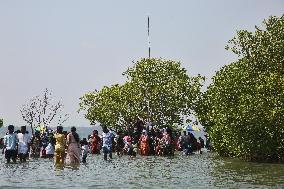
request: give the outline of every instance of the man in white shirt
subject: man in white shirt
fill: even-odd
[[[20,160],[20,162],[26,162],[26,158],[27,158],[30,145],[30,141],[31,139],[30,135],[26,133],[26,126],[22,126],[21,129],[21,133],[19,133],[17,134],[18,144],[18,153]]]
[[[16,160],[16,150],[17,140],[17,136],[14,132],[14,127],[13,125],[9,125],[8,128],[8,132],[4,137],[4,146],[2,152],[3,155],[5,149],[5,157],[7,161],[7,163],[10,163],[10,159],[12,159],[15,164]]]

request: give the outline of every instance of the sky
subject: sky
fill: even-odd
[[[165,0],[145,0],[141,1],[127,0],[106,0],[102,1],[92,0],[47,0],[0,0],[0,115],[4,120],[4,125],[25,125],[20,113],[20,107],[33,97],[42,94],[45,88],[51,89],[55,99],[61,99],[64,105],[64,112],[71,115],[65,126],[88,126],[89,124],[82,113],[78,114],[79,104],[79,98],[87,92],[117,83],[123,83],[126,79],[121,75],[127,68],[132,66],[133,62],[148,56],[147,31],[147,16],[150,15],[151,56],[180,61],[191,77],[200,74],[206,77],[210,84],[210,78],[223,66],[237,60],[236,56],[224,48],[228,41],[235,35],[237,30],[244,29],[254,31],[254,25],[261,25],[263,20],[271,15],[280,16],[284,13],[284,0],[194,0],[179,0],[175,1]]]

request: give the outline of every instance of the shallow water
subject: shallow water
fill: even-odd
[[[31,160],[25,164],[5,164],[2,155],[0,167],[1,171],[0,178],[0,184],[1,188],[13,188],[17,187],[26,188],[119,188],[284,188],[284,164],[264,164],[243,162],[235,159],[223,159],[212,153],[204,153],[186,157],[178,155],[172,158],[162,157],[141,157],[131,160],[126,156],[119,158],[116,155],[111,162],[106,162],[102,160],[102,156],[93,155],[89,155],[87,159],[88,164],[82,164],[77,168],[54,168],[52,161],[47,159]]]

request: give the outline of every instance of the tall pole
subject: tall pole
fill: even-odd
[[[148,57],[150,61],[151,55],[151,50],[150,35],[150,20],[149,15],[147,19],[148,37]],[[147,99],[147,104],[148,114],[148,118],[147,118],[150,122],[151,120],[150,104],[149,99]]]
[[[148,46],[149,60],[151,56],[151,51],[150,46],[151,48],[150,44],[151,46],[150,39],[150,19],[148,15]]]

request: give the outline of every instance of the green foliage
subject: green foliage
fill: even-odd
[[[0,119],[0,127],[4,126],[3,125],[3,119]]]
[[[200,92],[202,78],[201,76],[193,77],[188,76],[185,69],[181,67],[180,63],[173,61],[153,58],[151,59],[142,59],[134,64],[135,65],[122,74],[128,79],[126,83],[122,85],[114,85],[110,87],[105,87],[101,90],[87,93],[82,97],[80,99],[80,109],[85,111],[85,117],[93,123],[99,122],[115,128],[125,129],[121,126],[128,124],[138,116],[155,123],[159,126],[169,126],[182,121],[182,115],[189,115],[191,112],[193,102],[196,100]]]
[[[213,141],[215,150],[221,155],[230,156],[235,156],[250,160],[265,161],[277,161],[284,160],[284,120],[283,118],[284,112],[284,14],[281,18],[272,17],[264,21],[265,28],[262,30],[257,27],[255,32],[241,31],[237,32],[237,36],[230,40],[229,44],[226,48],[231,50],[240,57],[239,61],[223,67],[213,78],[213,82],[202,96],[195,109],[201,122],[207,129]]]

